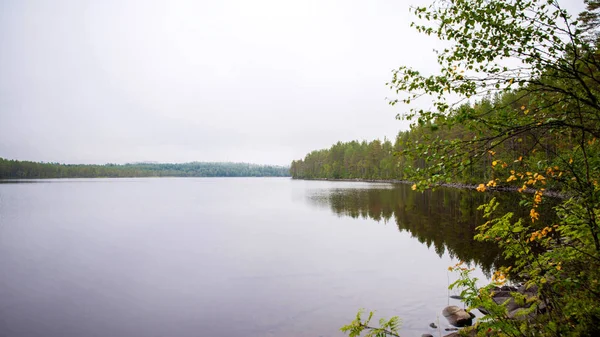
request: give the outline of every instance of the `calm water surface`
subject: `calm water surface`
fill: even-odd
[[[0,183],[0,336],[22,337],[151,336],[187,337],[192,336],[343,336],[337,329],[352,320],[358,308],[377,309],[380,316],[398,315],[404,320],[402,336],[415,336],[434,332],[428,326],[448,303],[447,283],[456,277],[447,273],[447,267],[460,259],[473,261],[488,270],[497,261],[497,251],[470,242],[474,228],[482,221],[475,207],[482,202],[482,194],[453,190],[441,190],[431,193],[417,193],[402,185],[314,181],[296,181],[286,178],[146,178],[140,179],[47,180],[28,183]],[[447,327],[442,316],[440,324]]]

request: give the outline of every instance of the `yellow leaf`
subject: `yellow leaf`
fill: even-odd
[[[536,210],[532,208],[530,211],[530,215],[532,222],[534,222],[539,219],[539,214]],[[539,236],[541,239],[541,234]]]

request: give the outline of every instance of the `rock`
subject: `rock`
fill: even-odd
[[[483,308],[479,307],[477,309],[484,315],[489,315],[490,313],[490,312]]]
[[[493,298],[494,302],[495,302],[500,305],[506,303],[506,307],[508,312],[512,311],[519,308],[520,307],[515,301],[513,297],[509,295],[507,296],[498,296],[494,295]]]
[[[471,326],[474,315],[467,312],[463,309],[457,306],[449,306],[444,308],[442,312],[443,316],[448,320],[450,324],[456,327],[460,327]]]
[[[450,295],[452,296],[448,296],[453,299],[462,300],[462,296],[458,295]]]
[[[510,286],[506,285],[499,288],[502,291],[507,291],[511,292],[512,290],[512,292],[517,291],[517,288],[513,286]]]
[[[536,296],[538,290],[535,286],[528,288],[522,285],[518,287],[504,286],[500,288],[497,287],[492,290],[492,298],[495,303],[499,305],[505,305],[507,310],[507,316],[511,319],[524,319],[533,317],[536,313],[532,313],[528,315],[523,315],[519,312],[531,306],[530,304],[518,305],[514,299],[512,293],[518,293],[526,296],[527,297],[532,297]],[[542,302],[538,308],[538,310],[543,312],[546,308]],[[489,315],[488,311],[482,308],[477,308],[485,315]]]
[[[433,335],[429,334],[422,334],[421,337],[433,337]]]
[[[438,326],[434,323],[430,323],[429,327],[430,326],[432,328],[436,329],[437,327]]]

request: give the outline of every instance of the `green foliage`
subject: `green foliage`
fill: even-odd
[[[598,37],[598,1],[589,0],[587,10],[576,21],[554,0],[444,0],[427,7],[412,8],[418,20],[413,26],[420,32],[447,42],[447,47],[438,52],[439,73],[424,75],[418,70],[403,66],[394,71],[392,80],[388,85],[400,96],[390,104],[410,104],[408,112],[398,116],[413,122],[409,141],[403,143],[404,177],[418,182],[414,188],[424,189],[449,180],[479,178],[479,191],[500,186],[513,187],[524,193],[520,203],[512,205],[513,210],[501,212],[495,199],[483,206],[488,221],[480,227],[476,239],[498,245],[506,257],[516,260],[513,265],[496,271],[492,285],[479,289],[466,268],[455,266],[461,273],[461,279],[454,285],[462,287],[467,304],[471,307],[480,307],[489,312],[474,328],[481,334],[517,336],[598,336],[600,331],[600,140],[600,54]],[[492,300],[493,286],[501,284],[508,279],[519,280],[536,293],[532,296],[513,294],[515,301],[529,305],[517,315],[508,315],[507,303],[497,304]],[[552,211],[541,212],[542,199],[548,198],[548,190],[560,191],[563,198]],[[420,99],[428,99],[431,109],[424,109],[410,105]],[[549,225],[543,219],[554,219]]]
[[[475,238],[480,241],[496,242],[503,250],[505,257],[513,257],[515,262],[513,266],[500,268],[495,272],[490,285],[477,289],[476,280],[469,275],[470,270],[457,265],[450,268],[460,272],[460,279],[450,286],[463,289],[461,295],[470,308],[483,308],[489,313],[474,327],[479,331],[489,331],[514,336],[596,336],[599,330],[598,324],[598,281],[600,274],[597,267],[598,261],[589,248],[593,247],[587,227],[579,228],[571,223],[564,223],[536,230],[522,219],[512,222],[513,213],[495,214],[499,204],[494,199],[482,206],[489,221],[478,228],[480,232]],[[535,290],[528,295],[515,292],[511,293],[516,302],[526,306],[510,318],[507,306],[508,302],[498,304],[492,299],[497,287],[503,285],[508,278],[521,280],[526,288]],[[573,200],[569,200],[562,204],[570,204]]]
[[[470,306],[483,308],[490,313],[474,328],[499,334],[554,336],[583,335],[595,336],[600,332],[600,290],[598,286],[600,261],[599,210],[600,149],[597,140],[600,136],[600,64],[597,43],[588,37],[595,24],[580,27],[556,1],[506,1],[452,0],[414,9],[416,16],[424,22],[415,25],[418,31],[449,41],[451,45],[438,54],[439,74],[425,76],[407,67],[398,68],[390,85],[397,93],[406,96],[391,103],[409,102],[425,96],[433,100],[432,110],[413,109],[401,117],[415,121],[416,126],[431,123],[450,128],[460,125],[474,133],[471,138],[444,139],[439,137],[423,146],[413,146],[409,151],[415,156],[427,155],[428,166],[412,175],[421,182],[418,187],[426,188],[452,175],[452,169],[464,170],[473,164],[472,159],[486,162],[491,174],[480,182],[479,190],[504,185],[518,187],[519,192],[531,192],[510,212],[499,212],[495,199],[483,206],[488,221],[480,227],[476,239],[496,244],[502,249],[504,256],[516,260],[512,268],[498,269],[494,282],[503,282],[506,278],[522,280],[527,286],[538,289],[536,296],[526,298],[515,295],[518,301],[532,304],[517,318],[510,318],[505,306],[491,301],[492,286],[477,290],[465,269],[457,285],[465,288],[465,299]],[[565,197],[550,214],[540,212],[540,205],[549,188],[561,191]],[[553,225],[542,224],[541,218],[551,216],[557,219]],[[519,207],[530,210],[528,215],[516,216]],[[464,104],[470,98],[477,98],[476,103]],[[448,97],[459,97],[451,103]]]
[[[366,320],[363,321],[362,316],[364,309],[360,309],[357,314],[355,319],[350,324],[343,326],[340,330],[345,333],[348,333],[350,337],[358,337],[364,332],[366,332],[365,337],[379,337],[394,336],[399,337],[398,331],[402,322],[400,320],[396,315],[388,320],[382,317],[379,321],[379,327],[375,327],[369,326],[373,317],[374,313],[373,311],[370,312]]]
[[[401,179],[402,173],[399,168],[401,161],[398,157],[394,156],[394,152],[397,152],[400,146],[398,140],[394,146],[389,140],[385,139],[383,142],[376,140],[369,142],[364,141],[362,142],[354,141],[346,143],[339,142],[333,145],[330,149],[324,150],[314,151],[307,155],[303,160],[293,161],[291,164],[290,172],[293,178],[306,178],[311,179],[318,178],[341,179],[354,179],[358,178],[367,179]]]
[[[52,178],[81,178],[104,177],[245,177],[290,176],[288,167],[260,165],[241,163],[208,163],[196,162],[180,164],[165,164],[143,163],[118,165],[114,164],[98,165],[73,165],[54,163],[44,163],[10,160],[0,158],[0,179],[29,179]]]

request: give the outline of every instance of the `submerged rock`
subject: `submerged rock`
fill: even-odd
[[[450,324],[456,327],[460,327],[471,326],[474,315],[457,306],[449,306],[444,308],[442,312],[443,316],[447,319]]]

